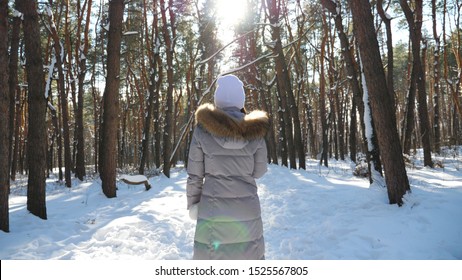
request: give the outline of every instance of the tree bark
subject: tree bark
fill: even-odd
[[[44,80],[42,52],[40,33],[39,17],[37,11],[37,5],[36,1],[24,0],[16,0],[18,10],[23,13],[24,19],[23,23],[25,47],[25,53],[27,61],[26,67],[28,86],[28,101],[29,107],[27,145],[27,157],[29,173],[28,180],[27,203],[27,209],[33,214],[43,219],[47,219],[46,203],[45,197],[46,191],[46,160],[47,152],[46,148],[47,144],[46,114],[47,102],[44,91]]]
[[[415,76],[415,81],[418,92],[418,112],[420,123],[420,135],[422,139],[422,143],[424,152],[424,165],[426,166],[433,167],[433,163],[431,157],[431,147],[430,136],[431,132],[428,111],[426,87],[424,70],[422,64],[420,52],[420,48],[422,37],[421,29],[422,25],[422,0],[418,0],[414,1],[415,8],[412,12],[406,0],[400,0],[400,4],[406,17],[409,26],[411,43],[412,43],[413,65],[413,69]]]
[[[173,129],[173,110],[174,112],[173,95],[174,80],[173,71],[173,64],[175,29],[175,16],[172,10],[172,0],[168,0],[168,7],[165,6],[165,0],[160,0],[160,4],[163,27],[164,40],[166,45],[167,79],[167,84],[165,116],[165,122],[163,138],[163,160],[164,164],[163,169],[163,173],[168,177],[170,177],[170,170],[171,164],[170,159],[172,151]],[[167,22],[167,17],[166,12],[167,8],[169,13],[170,22]],[[167,27],[171,26],[171,34]]]
[[[415,68],[412,66],[410,78],[409,88],[407,93],[405,114],[404,121],[402,128],[402,136],[403,150],[404,154],[410,154],[411,146],[411,142],[412,136],[415,126],[414,119],[415,121],[415,112],[414,114],[415,108],[416,93],[415,78],[416,80]]]
[[[20,165],[21,161],[22,163],[21,156],[21,140],[23,135],[20,130],[23,125],[22,110],[24,109],[26,101],[22,94],[22,90],[18,88],[16,91],[16,95],[15,100],[17,100],[15,107],[15,116],[14,137],[14,141],[12,153],[11,174],[11,180],[15,181],[17,172]],[[22,173],[22,168],[19,168],[19,169]]]
[[[102,181],[102,188],[105,195],[109,198],[116,197],[116,178],[117,156],[117,136],[119,121],[118,113],[119,115],[120,59],[120,55],[122,31],[122,26],[124,7],[124,0],[112,0],[109,4],[109,19],[110,23],[107,50],[107,73],[106,84],[103,97],[104,108],[102,129],[101,150],[102,157],[101,162],[101,172],[100,176]]]
[[[337,12],[339,8],[336,3],[335,3],[330,0],[322,0],[321,2],[326,9],[333,15],[341,45],[342,55],[345,61],[345,68],[349,83],[350,83],[353,94],[354,103],[358,110],[360,117],[360,122],[364,146],[367,147],[371,146],[372,149],[367,148],[367,152],[366,154],[369,171],[371,171],[371,160],[376,171],[382,174],[382,167],[376,134],[375,126],[372,123],[372,128],[371,143],[368,143],[365,130],[364,117],[365,105],[363,101],[363,94],[360,85],[352,48],[345,33],[341,13]],[[356,153],[351,153],[350,158],[356,162]],[[352,118],[352,129],[356,127],[356,120]],[[368,178],[372,184],[372,175]],[[350,146],[350,151],[355,149],[355,147]],[[352,133],[352,137],[355,136],[356,132]],[[355,112],[352,112],[352,116],[355,116]],[[369,172],[370,175],[373,172]]]
[[[49,18],[49,26],[51,27],[50,32],[53,39],[53,45],[55,52],[56,66],[58,70],[58,90],[60,98],[61,111],[62,123],[64,146],[64,154],[65,176],[65,183],[68,188],[72,187],[71,186],[71,175],[72,163],[70,141],[69,123],[68,102],[68,97],[66,93],[64,71],[63,67],[64,59],[63,53],[62,46],[53,18]],[[49,80],[51,81],[51,77]]]
[[[145,38],[147,46],[149,65],[149,74],[148,76],[149,84],[148,88],[149,92],[148,103],[146,106],[146,111],[143,131],[142,148],[139,171],[140,174],[144,174],[144,170],[149,158],[149,150],[151,135],[151,128],[153,117],[155,103],[159,102],[157,96],[158,80],[157,63],[160,54],[158,45],[159,33],[157,24],[158,16],[156,12],[155,12],[153,22],[153,36],[149,36],[147,20],[145,22]],[[157,2],[154,0],[153,7],[154,11],[157,10]],[[147,19],[147,15],[146,2],[144,8],[144,15]]]
[[[440,106],[439,102],[440,90],[440,40],[437,29],[436,12],[436,0],[432,0],[432,23],[433,37],[435,41],[433,56],[433,111],[434,114],[433,119],[434,148],[436,153],[439,153],[441,148],[441,140],[440,117]]]
[[[85,164],[85,148],[84,125],[83,117],[84,97],[84,83],[87,72],[86,61],[87,63],[87,56],[89,48],[89,28],[92,4],[92,0],[89,0],[85,2],[87,6],[85,27],[83,33],[83,46],[81,46],[81,37],[77,41],[78,43],[75,49],[76,53],[76,60],[79,61],[78,68],[79,68],[78,75],[78,82],[77,105],[75,120],[76,124],[76,136],[77,146],[75,168],[75,177],[82,181],[86,175]],[[84,13],[83,10],[80,10],[78,28],[80,28]],[[80,0],[76,6],[80,7]]]
[[[0,38],[4,38],[4,39],[0,41],[0,160],[0,186],[0,231],[9,232],[9,183],[10,179],[9,172],[10,137],[10,95],[8,83],[8,41],[6,38],[8,38],[8,1],[0,1]]]
[[[357,161],[357,139],[356,141],[357,135],[357,118],[356,116],[357,104],[354,98],[352,100],[352,106],[350,112],[350,126],[349,143],[350,159],[351,161],[356,163]]]
[[[392,35],[391,22],[391,18],[388,17],[383,8],[383,0],[377,0],[377,10],[381,18],[385,25],[386,29],[387,39],[386,44],[387,42],[387,84],[389,92],[391,98],[393,103],[393,107],[395,108],[395,99],[394,80],[393,75],[394,77],[394,59],[393,48]]]
[[[275,164],[278,164],[277,147],[275,136],[275,131],[274,118],[270,117],[270,122],[269,131],[267,135],[268,162]],[[266,85],[267,89],[261,79],[257,79],[257,82],[259,90],[259,99],[263,108],[263,110],[267,112],[269,116],[273,116],[271,107],[270,94],[272,85]]]
[[[21,102],[20,91],[18,83],[18,65],[19,57],[18,55],[20,39],[19,37],[20,33],[21,18],[15,16],[12,21],[11,41],[9,63],[9,81],[10,103],[10,122],[9,131],[12,137],[10,137],[10,160],[11,180],[15,180],[17,164],[17,146],[19,135],[19,126],[16,125],[19,121],[20,106]]]
[[[403,196],[410,188],[398,136],[395,117],[391,99],[388,90],[380,52],[374,25],[370,2],[366,0],[349,0],[352,12],[355,35],[358,42],[365,77],[374,119],[376,125],[378,140],[385,172],[385,179],[387,186],[389,202],[401,206],[403,203]]]
[[[290,164],[290,168],[297,169],[296,158],[296,153],[298,154],[299,164],[299,168],[304,169],[306,168],[304,148],[301,135],[301,129],[298,109],[293,92],[288,69],[285,59],[282,44],[279,24],[281,4],[281,0],[266,0],[269,13],[269,20],[271,24],[272,34],[272,38],[275,45],[273,51],[276,54],[275,63],[278,82],[278,87],[281,100],[283,106],[282,109],[285,115],[284,120],[286,127],[285,129],[288,142],[288,148]]]
[[[326,42],[328,37],[327,26],[325,15],[323,15],[323,28],[324,32],[323,37],[321,40],[321,47],[319,60],[320,74],[319,90],[320,94],[319,98],[320,104],[321,131],[322,135],[322,147],[320,161],[320,166],[324,161],[324,166],[328,168],[328,150],[329,146],[328,137],[328,126],[327,122],[326,101],[326,85],[324,65],[325,54],[325,50]]]
[[[279,130],[277,134],[278,137],[279,147],[281,158],[281,164],[284,166],[289,167],[289,161],[288,163],[289,155],[289,150],[288,146],[291,146],[291,149],[293,149],[293,140],[289,140],[286,132],[287,128],[287,115],[282,109],[285,103],[283,103],[279,94],[279,85],[276,80],[276,90],[278,94],[277,99],[278,108],[277,111]],[[271,92],[269,86],[268,88],[268,92]],[[293,159],[295,160],[295,156]],[[296,168],[292,167],[290,168]],[[291,130],[291,125],[290,128]],[[292,162],[291,165],[292,166]]]

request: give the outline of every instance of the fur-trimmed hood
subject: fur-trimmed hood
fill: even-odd
[[[231,116],[224,111],[208,103],[200,106],[196,111],[195,116],[197,124],[214,136],[239,140],[252,140],[264,137],[269,129],[269,120],[266,112],[262,111],[253,111],[245,116],[242,120],[237,119]]]

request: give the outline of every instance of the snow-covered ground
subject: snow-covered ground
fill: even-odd
[[[266,247],[266,258],[272,260],[462,260],[462,156],[460,151],[447,151],[445,157],[434,157],[445,167],[423,168],[418,157],[408,169],[412,193],[405,195],[405,204],[401,207],[388,204],[386,189],[376,185],[370,186],[367,179],[352,176],[353,165],[348,162],[331,160],[329,168],[320,167],[317,161],[308,161],[307,170],[292,170],[271,164],[267,174],[258,181],[264,224]],[[109,199],[102,194],[100,179],[89,179],[85,182],[74,180],[71,190],[51,178],[47,183],[47,208],[48,220],[42,220],[30,214],[26,208],[26,177],[13,183],[10,198],[10,233],[0,232],[0,260],[52,260],[65,259],[86,260],[90,259],[111,260],[186,260],[192,257],[195,221],[190,220],[186,208],[185,188],[187,175],[184,169],[180,166],[173,170],[171,178],[160,176],[149,178],[152,188],[147,192],[143,185],[127,185],[119,180],[117,198]]]

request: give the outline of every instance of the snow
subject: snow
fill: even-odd
[[[372,142],[373,131],[372,126],[372,117],[370,108],[369,97],[368,89],[363,66],[362,61],[360,58],[361,72],[361,80],[364,93],[363,94],[363,103],[365,104],[364,109],[364,120],[366,137],[368,145],[368,150],[371,151],[374,149]]]
[[[11,8],[10,7],[11,13],[11,14],[13,17],[17,17],[21,18],[22,21],[23,19],[23,14],[15,9]]]
[[[125,36],[133,35],[137,35],[140,33],[137,31],[127,31],[122,34]]]
[[[52,20],[53,16],[53,13],[50,7],[48,6],[45,7],[48,17],[49,16]]]
[[[105,25],[101,27],[105,30],[108,31],[109,31],[110,26],[110,22],[109,22]]]
[[[53,111],[57,112],[56,108],[54,107],[52,103],[48,101],[47,104],[48,108]]]
[[[329,167],[320,166],[316,160],[307,160],[307,170],[291,170],[283,166],[270,165],[267,174],[257,181],[261,202],[266,244],[266,259],[272,260],[462,260],[462,225],[460,216],[462,212],[462,148],[457,151],[448,151],[444,157],[433,157],[444,164],[444,168],[423,168],[420,153],[408,168],[412,192],[405,196],[405,204],[401,207],[389,204],[386,189],[374,185],[370,186],[366,178],[353,177],[352,172],[355,166],[351,162],[330,160]],[[171,170],[171,178],[159,176],[149,178],[152,189],[146,192],[143,186],[128,185],[118,180],[117,198],[107,199],[102,192],[100,180],[89,178],[83,182],[74,179],[72,188],[68,189],[54,177],[47,180],[47,208],[48,220],[42,220],[30,214],[26,208],[27,178],[23,177],[12,183],[10,198],[10,233],[0,232],[0,259],[5,260],[94,260],[189,260],[192,256],[195,221],[191,220],[186,209],[186,184],[187,174],[181,165]]]
[[[45,91],[45,99],[48,99],[48,96],[50,91],[53,75],[54,69],[56,62],[56,58],[54,53],[53,52],[52,59],[49,66],[44,67],[48,69],[48,77],[46,82]]]
[[[142,183],[149,180],[148,179],[146,176],[142,175],[130,175],[122,174],[119,179],[122,180],[126,180],[130,182],[137,183]]]
[[[360,57],[361,75],[361,79],[363,91],[364,114],[363,118],[364,118],[365,131],[367,142],[368,151],[370,152],[374,150],[374,145],[372,141],[373,134],[372,121],[372,117],[371,106],[369,100],[369,92],[367,87],[367,83],[361,58]],[[376,169],[375,164],[372,160],[371,165],[372,179],[376,184],[384,186],[386,185],[384,179]]]

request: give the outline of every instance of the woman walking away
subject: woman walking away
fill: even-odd
[[[187,205],[192,219],[197,219],[194,241],[194,250],[193,259],[265,259],[265,249],[260,204],[255,179],[261,177],[267,170],[267,150],[264,138],[267,132],[269,124],[267,113],[258,110],[245,115],[245,96],[243,84],[235,75],[227,75],[219,78],[217,82],[218,86],[215,92],[214,99],[215,105],[209,104],[202,105],[196,110],[196,124],[189,152],[187,190]]]

